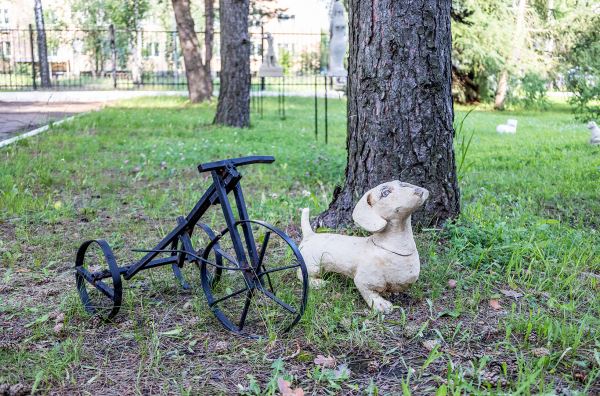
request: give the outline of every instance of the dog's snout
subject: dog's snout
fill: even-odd
[[[427,199],[428,195],[428,191],[426,189],[418,187],[416,187],[414,191],[414,194],[419,196],[419,197],[423,199]]]

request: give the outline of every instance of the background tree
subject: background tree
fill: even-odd
[[[498,80],[494,104],[494,109],[503,109],[506,98],[508,88],[509,68],[515,68],[520,60],[527,33],[525,23],[525,15],[527,7],[527,0],[518,0],[518,4],[516,12],[516,17],[514,27],[512,30],[513,44],[511,51],[509,60],[501,72]]]
[[[248,28],[249,6],[249,0],[220,0],[219,14],[220,18],[220,36],[221,66],[219,96],[215,123],[225,125],[237,127],[248,127],[250,123],[250,54],[250,40]]]
[[[51,86],[50,71],[48,60],[48,53],[43,11],[41,0],[34,0],[34,11],[37,34],[38,54],[40,74],[41,86],[46,88]]]
[[[141,55],[142,47],[142,33],[140,29],[140,24],[141,20],[140,13],[140,7],[139,0],[133,0],[133,16],[132,25],[128,28],[133,28],[134,32],[135,38],[132,43],[133,64],[132,69],[132,79],[134,84],[142,84],[142,53]]]
[[[495,79],[503,66],[505,57],[511,44],[511,38],[506,27],[514,23],[514,19],[507,1],[502,0],[493,2],[478,0],[455,0],[453,4],[452,21],[452,46],[453,95],[455,100],[460,103],[469,103],[492,100],[495,88]]]
[[[139,23],[147,14],[150,8],[150,0],[72,0],[72,9],[74,13],[74,22],[86,35],[84,41],[85,46],[84,50],[92,59],[92,70],[94,77],[99,75],[103,72],[105,61],[109,55],[107,27],[112,23],[117,31],[117,46],[120,50],[119,56],[121,63],[127,63],[127,58],[131,52],[134,56],[134,66],[132,72],[135,83],[141,79],[141,59],[136,59],[136,55],[141,51],[141,36],[138,32]]]
[[[210,65],[212,58],[214,19],[214,7],[213,0],[205,0],[205,18],[206,22],[205,31],[205,56],[203,61],[198,38],[195,31],[195,24],[191,12],[189,0],[172,0],[179,39],[183,55],[188,86],[189,97],[190,101],[194,103],[209,100],[212,96],[213,89]]]
[[[249,3],[250,8],[249,13],[249,26],[259,26],[276,17],[286,17],[285,12],[287,8],[282,7],[278,4],[278,0],[251,0]]]
[[[331,228],[350,223],[354,204],[365,191],[385,181],[397,179],[427,188],[431,194],[423,210],[416,213],[415,220],[424,225],[440,223],[459,214],[459,192],[457,182],[453,146],[453,108],[451,92],[451,38],[450,23],[451,1],[417,0],[409,2],[392,0],[349,0],[349,17],[348,132],[347,145],[348,157],[344,187],[335,189],[333,200],[328,210],[320,215],[318,222]]]
[[[584,121],[593,120],[597,121],[600,117],[600,28],[600,6],[596,3],[594,7],[588,2],[582,2],[575,5],[567,11],[563,9],[555,9],[556,23],[556,28],[552,30],[552,41],[555,45],[560,62],[558,67],[559,75],[564,75],[567,89],[573,94],[569,99],[577,119]]]

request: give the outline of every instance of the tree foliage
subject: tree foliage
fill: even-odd
[[[580,0],[528,0],[525,18],[524,45],[517,61],[510,65],[511,48],[514,42],[516,10],[517,1],[509,0],[488,1],[484,0],[453,0],[453,96],[459,102],[489,101],[495,89],[500,71],[506,69],[510,76],[508,99],[512,104],[521,104],[527,107],[543,107],[547,101],[545,93],[549,88],[566,89],[573,92],[571,102],[581,118],[593,118],[598,116],[599,65],[599,45],[600,7],[592,1]]]
[[[596,12],[588,13],[583,9],[571,16],[568,24],[563,26],[560,32],[563,38],[563,45],[560,49],[562,62],[561,70],[564,74],[567,88],[574,95],[568,100],[572,105],[577,118],[583,120],[596,120],[600,115],[600,6],[596,6]]]

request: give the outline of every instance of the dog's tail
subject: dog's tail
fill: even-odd
[[[301,223],[301,227],[303,235],[303,239],[304,239],[309,236],[314,234],[314,232],[311,227],[309,217],[309,208],[302,209]]]

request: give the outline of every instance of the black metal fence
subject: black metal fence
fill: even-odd
[[[106,29],[89,30],[46,30],[49,66],[51,77],[51,89],[87,89],[91,90],[112,89],[147,89],[160,90],[187,89],[184,64],[176,31],[126,31]],[[272,33],[276,55],[284,70],[286,90],[290,93],[294,91],[310,91],[316,76],[321,74],[327,69],[328,53],[328,35],[324,33]],[[25,90],[42,89],[40,80],[37,35],[35,28],[0,30],[0,90]],[[254,77],[252,83],[259,83],[263,89],[276,89],[281,82],[276,78],[257,79],[256,75],[266,50],[266,42],[263,32],[254,30],[251,34],[251,69]],[[215,35],[211,68],[217,88],[220,66],[219,37],[218,31]],[[198,38],[203,44],[204,32],[198,32]]]

